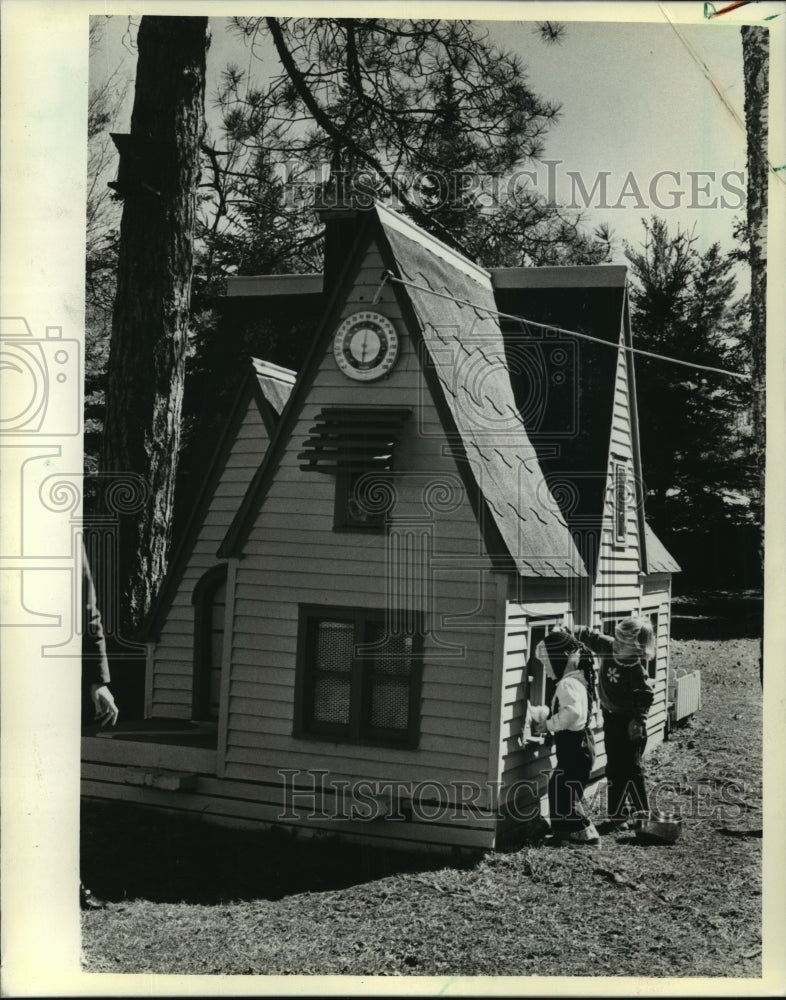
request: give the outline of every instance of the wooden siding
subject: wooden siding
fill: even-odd
[[[335,836],[366,845],[445,852],[486,850],[494,847],[497,822],[493,807],[484,809],[471,802],[448,801],[440,805],[430,784],[408,781],[399,788],[387,788],[376,804],[366,788],[344,789],[333,774],[314,781],[309,774],[292,774],[293,768],[271,769],[249,781],[214,777],[215,752],[177,746],[83,738],[82,747],[81,794],[86,798],[123,801],[174,813],[189,814],[211,823],[259,828],[284,827],[301,836]],[[176,769],[188,775],[187,790],[169,790],[129,780],[145,771],[161,776],[173,775]],[[347,812],[360,809],[363,820],[348,818]],[[378,817],[369,817],[369,811],[378,808]]]
[[[505,615],[503,683],[503,693],[501,709],[501,738],[499,748],[499,761],[500,799],[507,804],[507,825],[515,827],[545,807],[541,801],[545,794],[548,775],[555,764],[553,749],[535,744],[522,748],[518,746],[528,697],[527,669],[533,643],[532,628],[560,623],[570,625],[572,621],[571,608],[568,600],[533,600],[522,603],[508,601]]]
[[[601,627],[605,616],[658,613],[657,649],[655,675],[652,680],[656,695],[648,719],[648,732],[651,744],[661,738],[665,727],[667,706],[668,646],[670,630],[670,577],[662,575],[652,582],[645,579],[639,530],[640,520],[636,498],[642,495],[640,485],[636,483],[637,467],[634,445],[634,425],[627,355],[620,349],[618,356],[607,474],[607,483],[598,568],[593,597],[593,625]],[[626,528],[624,543],[617,540],[615,529],[615,464],[625,462],[627,479]],[[601,740],[598,744],[599,753],[596,768],[605,767],[605,752]]]
[[[663,739],[667,720],[668,696],[671,586],[668,578],[657,581],[662,589],[655,591],[645,587],[641,605],[641,613],[645,615],[658,614],[656,642],[655,675],[652,679],[655,691],[655,699],[647,721],[648,737],[653,743]]]
[[[497,836],[504,837],[513,828],[526,822],[539,808],[547,812],[544,798],[549,773],[556,763],[553,750],[536,744],[521,749],[517,743],[526,707],[527,681],[527,663],[532,651],[531,631],[534,626],[557,620],[559,601],[542,602],[543,616],[538,616],[538,601],[524,599],[523,603],[508,602],[505,629],[502,708],[500,742],[501,801],[512,799],[515,804],[505,817]],[[658,615],[657,644],[653,682],[655,698],[647,723],[649,751],[662,740],[666,721],[666,690],[668,674],[670,591],[668,577],[661,577],[641,595],[637,588],[635,600],[624,609],[629,612]],[[595,737],[596,757],[592,778],[596,779],[604,775],[606,760],[601,712],[596,706],[593,729]],[[587,790],[588,801],[601,791],[597,785]],[[570,623],[569,602],[565,601],[563,622]]]
[[[616,613],[619,609],[631,614],[639,607],[641,561],[637,507],[633,498],[637,495],[634,478],[636,473],[634,458],[628,371],[625,351],[619,350],[615,384],[607,478],[597,575],[595,582],[593,608],[595,623],[599,622],[603,614]],[[615,491],[614,486],[615,464],[625,462],[628,500],[626,504],[626,533],[624,543],[616,541],[615,524]]]
[[[337,368],[329,341],[309,391],[245,545],[236,573],[223,775],[227,781],[269,781],[279,768],[328,771],[332,780],[439,782],[449,796],[452,783],[471,781],[485,791],[496,741],[494,681],[498,580],[485,553],[477,523],[454,462],[447,450],[444,432],[401,317],[392,287],[388,285],[373,308],[388,317],[400,333],[400,357],[387,378],[369,384],[350,380]],[[426,637],[420,707],[420,734],[417,749],[355,745],[293,736],[298,610],[299,604],[427,608],[432,633]],[[408,406],[413,411],[397,442],[393,478],[398,497],[388,533],[333,532],[335,476],[300,469],[297,456],[323,406]],[[375,246],[371,246],[340,318],[372,305],[385,266]],[[392,573],[391,538],[408,538],[413,548],[406,573]],[[428,491],[441,484],[446,491],[441,497]]]
[[[156,717],[191,718],[192,707],[193,675],[194,610],[191,602],[194,587],[205,572],[217,565],[216,551],[267,448],[268,433],[253,397],[228,456],[203,522],[198,533],[161,633],[150,658],[146,715]]]

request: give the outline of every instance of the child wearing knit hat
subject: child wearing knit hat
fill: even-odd
[[[655,656],[655,639],[651,623],[648,617],[631,616],[617,623],[614,638],[582,626],[573,629],[575,638],[586,645],[597,655],[599,662],[598,688],[604,723],[604,740],[607,758],[606,767],[608,803],[608,818],[611,824],[624,826],[632,813],[649,809],[642,758],[647,740],[646,719],[655,696],[647,672],[647,662]]]
[[[551,829],[555,843],[567,842],[572,845],[599,845],[599,833],[588,816],[583,796],[595,759],[594,742],[590,725],[593,705],[596,698],[594,658],[588,649],[563,631],[551,631],[543,641],[543,659],[557,683],[551,706],[532,706],[529,710],[533,734],[540,732],[553,736],[558,764],[549,777],[548,794]]]

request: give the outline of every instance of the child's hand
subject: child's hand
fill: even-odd
[[[644,726],[638,720],[631,720],[628,725],[628,736],[629,740],[634,741],[643,738],[646,731]]]

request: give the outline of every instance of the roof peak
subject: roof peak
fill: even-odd
[[[456,250],[423,229],[406,217],[376,202],[375,209],[382,224],[427,249],[436,256],[471,278],[485,287],[491,288],[491,275],[488,270],[475,263]]]
[[[251,362],[257,375],[274,378],[287,383],[294,384],[296,377],[296,372],[290,369],[275,364],[256,357],[251,357]]]

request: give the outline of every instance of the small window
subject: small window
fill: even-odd
[[[339,470],[336,475],[336,489],[334,519],[334,530],[377,532],[385,531],[391,506],[392,492],[392,483],[389,474],[371,472]]]
[[[300,608],[295,735],[321,736],[341,742],[418,745],[422,639],[422,632],[391,632],[385,612],[377,611],[310,606]]]
[[[614,637],[616,626],[619,622],[637,613],[634,609],[625,613],[618,612],[611,615],[604,615],[602,619],[602,633]],[[647,667],[649,678],[655,678],[657,670],[657,652],[655,657],[648,661]],[[652,623],[654,633],[657,642],[658,630],[658,613],[651,613],[649,616]]]
[[[638,613],[634,607],[629,610],[621,610],[601,614],[601,630],[603,634],[613,637],[618,623]]]
[[[659,616],[657,612],[651,612],[649,615],[652,625],[656,648],[655,655],[652,659],[648,661],[648,671],[650,679],[655,679],[657,675],[658,661],[658,640]]]
[[[553,698],[556,681],[547,675],[545,662],[542,658],[543,652],[541,644],[550,630],[558,623],[552,622],[547,624],[536,624],[531,626],[529,643],[527,667],[527,703],[532,706],[550,705]]]
[[[613,507],[615,544],[624,545],[627,538],[627,518],[628,514],[627,503],[627,464],[623,461],[614,461],[614,479],[613,486],[614,492]]]

